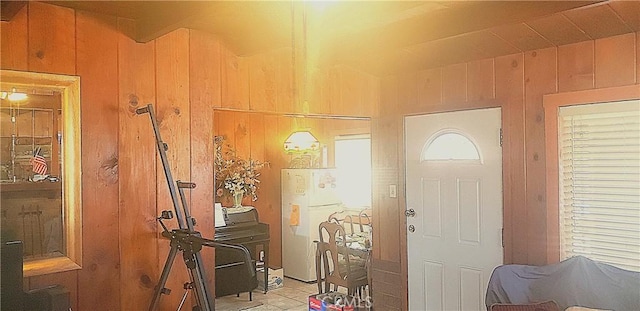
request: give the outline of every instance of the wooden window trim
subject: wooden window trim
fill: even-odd
[[[546,201],[547,223],[547,263],[556,263],[560,261],[559,213],[558,146],[558,112],[560,107],[575,105],[600,103],[640,99],[640,85],[632,85],[628,86],[616,87],[579,91],[545,95],[543,98],[543,104],[545,116],[545,138],[546,160],[546,191],[547,197]]]
[[[61,101],[63,129],[65,142],[63,149],[64,160],[62,169],[64,174],[62,179],[63,183],[63,219],[66,244],[66,256],[28,261],[23,264],[23,277],[29,277],[78,269],[82,268],[82,203],[81,180],[81,138],[80,77],[76,76],[62,75],[6,70],[1,70],[2,83],[9,83],[17,87],[21,86],[33,88],[51,89],[61,93]]]

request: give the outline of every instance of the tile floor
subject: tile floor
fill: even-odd
[[[249,297],[248,293],[242,293],[239,298],[233,295],[217,298],[215,301],[215,310],[234,311],[244,310],[255,311],[304,311],[308,310],[308,297],[312,294],[317,293],[317,283],[306,283],[285,277],[283,287],[269,291],[266,295],[260,290],[254,290],[253,295],[253,301],[249,301]]]

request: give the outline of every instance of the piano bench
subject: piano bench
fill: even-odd
[[[237,250],[224,248],[216,248],[215,287],[215,296],[220,297],[232,294],[238,295],[243,292],[249,292],[252,300],[251,293],[258,285],[256,274],[251,275],[245,265],[243,254]],[[251,262],[253,270],[255,272],[255,262]]]

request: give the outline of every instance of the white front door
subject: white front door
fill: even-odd
[[[407,218],[409,310],[485,310],[484,302],[488,280],[494,268],[502,263],[503,254],[501,237],[502,219],[502,153],[500,145],[501,108],[493,108],[405,117],[406,183],[407,210],[414,209],[415,215]]]

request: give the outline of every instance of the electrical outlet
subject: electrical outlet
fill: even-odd
[[[390,186],[389,184],[389,197],[392,198],[396,198],[397,196],[397,186],[395,184],[391,184]]]

